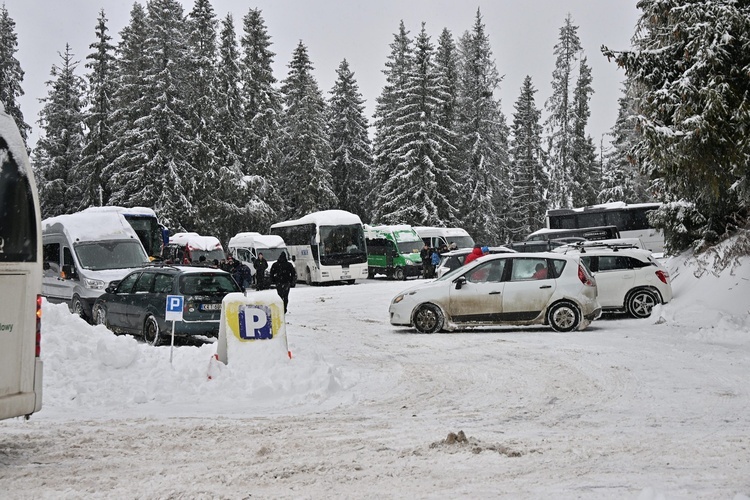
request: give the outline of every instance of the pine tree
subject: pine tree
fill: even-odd
[[[459,43],[460,67],[458,109],[458,131],[461,143],[459,161],[464,176],[459,197],[464,203],[462,209],[462,225],[477,241],[488,244],[506,241],[505,225],[501,215],[507,212],[510,192],[507,157],[507,126],[500,108],[500,102],[493,97],[501,81],[496,67],[480,11],[478,9],[473,29],[462,36]]]
[[[571,194],[573,206],[579,207],[595,204],[601,188],[601,174],[599,166],[596,160],[596,149],[590,136],[586,135],[586,128],[590,114],[589,102],[593,91],[591,69],[588,65],[586,58],[582,57],[579,64],[579,74],[573,94],[572,104],[573,104],[572,124],[571,128],[572,132],[571,164],[573,181],[571,187]]]
[[[438,120],[448,98],[435,67],[433,46],[423,23],[422,28],[415,42],[413,64],[394,108],[387,118],[394,124],[393,141],[388,147],[396,160],[395,171],[385,182],[378,198],[380,222],[393,224],[404,223],[415,225],[448,225],[456,219],[456,209],[451,203],[452,193],[439,191],[440,181],[446,177],[446,172],[452,152],[451,132],[439,124]]]
[[[40,114],[39,124],[41,133],[34,152],[34,168],[38,183],[41,208],[43,218],[76,211],[80,206],[82,192],[73,171],[80,162],[83,142],[83,114],[85,85],[82,78],[74,73],[79,62],[75,61],[70,46],[66,44],[65,52],[60,55],[63,64],[59,67],[54,64],[51,71],[52,80],[46,83],[50,89],[47,97],[43,99],[44,105]]]
[[[106,151],[113,139],[112,130],[112,121],[114,86],[113,78],[114,64],[114,47],[110,42],[111,38],[108,34],[107,19],[102,9],[95,29],[96,41],[88,47],[94,51],[87,56],[86,66],[91,72],[87,75],[88,83],[88,98],[89,106],[84,119],[88,132],[85,138],[81,161],[77,168],[76,176],[82,184],[82,192],[81,209],[91,206],[107,205],[109,198],[109,193],[102,173],[111,160]]]
[[[545,195],[548,181],[544,168],[544,153],[541,145],[542,141],[541,111],[536,108],[534,96],[537,91],[534,87],[530,76],[526,76],[521,89],[521,93],[515,104],[515,108],[510,145],[510,166],[513,182],[511,207],[507,223],[511,240],[522,240],[530,233],[543,227],[546,210]]]
[[[333,190],[339,201],[338,208],[358,214],[367,221],[369,208],[365,202],[368,192],[368,176],[372,163],[372,154],[368,131],[368,122],[364,112],[364,102],[354,75],[345,58],[337,68],[337,79],[330,93],[327,121],[330,145],[332,150],[331,167]]]
[[[4,106],[6,112],[15,120],[25,144],[31,127],[25,121],[17,99],[24,95],[21,85],[24,77],[24,72],[21,68],[20,62],[14,57],[17,50],[17,37],[15,31],[15,23],[9,14],[4,3],[0,8],[0,101]]]
[[[582,47],[577,32],[579,27],[574,25],[569,14],[560,30],[559,41],[554,47],[554,54],[556,58],[556,65],[553,73],[552,86],[553,92],[545,104],[548,116],[546,123],[548,142],[550,188],[549,197],[550,208],[573,207],[572,188],[574,167],[572,158],[574,137],[573,125],[574,105],[572,98],[573,77]]]
[[[287,217],[299,217],[315,211],[330,209],[338,206],[338,201],[332,187],[332,180],[330,172],[331,162],[331,150],[326,131],[326,108],[324,100],[312,73],[313,67],[308,55],[307,48],[300,42],[294,51],[287,78],[283,81],[281,89],[285,105],[283,119],[283,131],[284,143],[282,150],[286,175],[279,179],[279,186],[288,205]]]
[[[612,147],[605,157],[602,175],[602,188],[598,198],[598,203],[606,203],[620,201],[627,203],[638,203],[654,201],[649,195],[648,186],[648,180],[640,171],[638,159],[633,150],[639,139],[638,135],[635,129],[636,119],[633,107],[633,96],[630,83],[626,80],[623,90],[623,96],[618,99],[619,105],[618,116],[610,134],[613,138]]]
[[[398,145],[398,140],[394,118],[400,102],[403,98],[408,76],[412,71],[413,63],[413,49],[412,42],[402,20],[399,25],[399,31],[395,33],[393,41],[390,45],[391,51],[385,64],[384,73],[386,77],[386,83],[380,95],[376,100],[376,107],[374,117],[375,134],[373,148],[375,161],[370,176],[370,196],[367,203],[372,207],[372,220],[378,222],[384,217],[381,200],[384,195],[383,189],[385,185],[397,172],[397,167],[399,160],[395,152]]]
[[[679,251],[692,243],[683,229],[695,224],[699,241],[694,244],[699,247],[713,243],[746,224],[750,207],[750,143],[748,131],[750,124],[750,102],[747,97],[750,86],[750,77],[746,69],[750,66],[750,5],[730,0],[675,2],[642,0],[637,4],[643,13],[638,23],[632,51],[616,53],[603,46],[604,54],[615,59],[624,68],[636,91],[637,129],[641,138],[633,151],[665,201],[673,201],[676,205],[666,207],[658,223],[664,228],[667,251]],[[680,210],[686,203],[691,204],[700,217],[687,221],[678,217],[689,210]]]

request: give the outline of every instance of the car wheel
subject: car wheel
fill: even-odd
[[[394,279],[401,281],[405,280],[406,279],[406,275],[403,269],[404,268],[399,267],[397,268],[396,268],[393,275]]]
[[[153,346],[158,346],[161,340],[160,330],[157,319],[152,315],[148,315],[144,321],[143,330],[143,337],[145,342]]]
[[[106,309],[103,305],[99,304],[94,307],[93,315],[94,319],[94,324],[98,325],[102,325],[109,328],[107,320],[107,316]]]
[[[630,294],[627,300],[627,310],[630,315],[636,318],[646,318],[650,316],[653,308],[657,302],[656,296],[652,292],[642,289],[634,291]]]
[[[442,329],[444,321],[444,317],[440,308],[433,304],[423,304],[418,307],[413,316],[413,322],[416,329],[422,333],[434,333]]]
[[[566,302],[562,302],[554,305],[548,311],[547,319],[550,326],[557,332],[569,332],[575,330],[580,326],[581,318],[581,314],[577,307],[570,303]]]
[[[75,295],[72,299],[70,308],[73,314],[87,321],[88,321],[83,304],[79,296]]]

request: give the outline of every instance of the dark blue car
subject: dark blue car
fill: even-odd
[[[175,323],[175,336],[218,336],[222,300],[227,293],[240,292],[240,288],[229,273],[215,268],[183,266],[156,266],[135,270],[118,282],[113,282],[96,301],[93,308],[93,315],[95,323],[104,325],[116,333],[125,333],[143,336],[144,340],[151,345],[157,345],[171,335],[172,323],[165,320],[166,302],[167,295],[180,295],[184,297],[183,320]]]

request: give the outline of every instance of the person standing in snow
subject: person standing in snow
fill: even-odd
[[[278,259],[271,267],[270,274],[271,282],[276,284],[276,289],[277,293],[282,300],[284,305],[284,312],[287,313],[288,299],[290,288],[295,283],[297,278],[295,269],[293,264],[288,261],[285,253],[281,253]]]
[[[268,262],[265,258],[262,253],[259,253],[257,258],[255,259],[254,264],[256,271],[256,290],[260,291],[266,289],[265,276],[266,271],[268,268]]]
[[[426,279],[432,278],[434,272],[434,268],[432,268],[431,259],[431,250],[428,244],[426,242],[420,252],[420,257],[422,261],[423,269],[423,277]]]

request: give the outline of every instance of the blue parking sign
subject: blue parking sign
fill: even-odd
[[[261,340],[273,338],[272,321],[272,313],[270,307],[263,305],[245,305],[240,307],[239,314],[239,318],[240,338],[246,340]]]
[[[166,306],[165,321],[182,321],[183,317],[184,297],[180,295],[168,295],[166,299]]]

